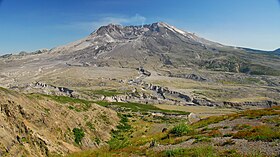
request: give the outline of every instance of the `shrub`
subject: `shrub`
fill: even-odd
[[[86,122],[86,125],[90,130],[94,131],[95,130],[94,126],[91,122],[87,121],[89,122]]]
[[[130,145],[130,143],[128,139],[126,138],[112,138],[108,143],[111,150],[115,150],[124,148]]]
[[[175,157],[181,155],[185,154],[184,153],[184,150],[182,149],[174,149],[172,150],[166,150],[165,152],[165,156],[170,157]]]
[[[193,131],[188,125],[181,123],[183,124],[180,124],[176,126],[173,128],[172,129],[170,132],[170,133],[175,135],[176,136],[182,136],[192,132]]]
[[[192,143],[206,142],[211,142],[211,139],[208,137],[203,136],[199,135],[198,134],[195,138],[196,140]]]
[[[241,130],[250,129],[253,127],[251,125],[245,124],[239,124],[233,127],[234,130]]]
[[[78,128],[74,128],[73,131],[75,138],[75,143],[80,144],[81,142],[81,141],[85,135],[84,131],[83,130],[83,129]]]
[[[207,134],[211,137],[218,137],[222,136],[222,133],[218,130],[213,130]]]
[[[98,146],[101,142],[100,138],[96,137],[98,138],[95,138],[95,141]]]

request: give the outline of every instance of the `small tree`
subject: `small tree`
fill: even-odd
[[[85,135],[84,131],[83,130],[83,129],[78,128],[74,128],[73,131],[75,138],[75,143],[80,144],[82,139]]]

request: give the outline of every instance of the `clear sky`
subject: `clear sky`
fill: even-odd
[[[86,36],[100,26],[110,23],[117,23],[125,25],[138,25],[160,21],[166,22],[177,27],[190,32],[194,32],[202,37],[225,44],[237,46],[241,46],[259,49],[272,50],[280,47],[280,0],[0,0],[0,54],[22,51],[31,51],[43,48],[51,48],[77,40]]]

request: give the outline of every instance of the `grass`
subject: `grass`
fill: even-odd
[[[210,125],[208,124],[212,124],[220,122],[229,118],[229,116],[211,116],[213,117],[209,117],[205,119],[203,119],[201,120],[196,123],[192,124],[192,127],[196,128],[200,128]]]
[[[183,136],[187,134],[192,132],[193,131],[188,125],[181,123],[183,124],[179,124],[172,128],[170,132],[172,134],[178,137]]]
[[[192,148],[186,149],[179,149],[167,150],[162,153],[162,156],[169,157],[183,157],[187,156],[196,157],[214,157],[218,156],[217,151],[211,146],[203,146],[201,147]]]
[[[258,119],[262,117],[263,116],[267,116],[280,115],[280,107],[278,106],[276,107],[274,107],[266,109],[248,110],[240,112],[240,113],[233,114],[220,116],[214,116],[206,118],[201,120],[196,123],[192,124],[192,127],[195,128],[200,128],[208,126],[210,124],[212,124],[220,122],[225,120],[228,119],[232,120],[237,118],[244,117],[250,119]]]
[[[29,98],[33,98],[40,99],[47,98],[61,104],[70,104],[67,109],[74,110],[77,112],[86,111],[90,108],[92,103],[94,103],[95,102],[91,101],[80,99],[64,96],[49,95],[43,94],[29,94],[28,96]]]
[[[238,131],[235,135],[234,133],[233,138],[237,138],[246,139],[250,141],[265,141],[270,142],[275,140],[279,140],[280,138],[280,127],[274,127],[267,125],[263,125],[259,126],[256,126],[249,129]]]
[[[65,96],[61,96],[49,95],[42,95],[49,98],[59,103],[64,104],[69,103],[73,104],[74,103],[81,104],[85,104],[86,106],[90,106],[90,104],[94,102],[86,100],[81,99],[73,98]]]
[[[234,125],[233,130],[243,130],[250,129],[253,127],[251,125],[245,124],[239,124],[235,126]]]
[[[91,96],[103,96],[110,97],[118,95],[124,94],[124,92],[119,91],[115,89],[109,89],[107,90],[104,89],[100,90],[89,90],[81,91],[85,94]]]
[[[195,138],[195,139],[194,143],[207,142],[211,142],[211,138],[206,136],[201,135],[197,135],[193,137]]]
[[[120,114],[117,115],[121,118],[120,123],[117,127],[118,130],[114,130],[112,133],[112,137],[110,141],[108,143],[110,150],[116,150],[124,148],[130,145],[130,141],[129,141],[127,133],[131,128],[131,126],[127,123],[129,122],[128,118],[124,115]]]
[[[160,104],[162,105],[157,105],[155,106],[161,109],[170,110],[176,110],[180,111],[191,112],[197,115],[202,118],[206,118],[210,116],[218,116],[226,114],[231,114],[236,112],[237,111],[236,109],[220,108],[215,107],[201,106],[184,106],[168,105],[164,105]]]
[[[130,103],[114,102],[110,102],[100,101],[95,103],[105,107],[111,107],[124,108],[130,111],[135,112],[143,112],[141,113],[155,112],[168,114],[181,115],[188,115],[189,113],[190,112],[181,111],[167,110],[158,108],[158,107],[152,105],[136,103],[128,102]]]
[[[276,115],[280,115],[280,106],[276,106],[278,107],[274,107],[266,109],[253,110],[249,110],[241,112],[240,116],[243,116],[249,119],[257,119],[262,117],[263,116],[269,116]]]
[[[222,133],[218,130],[213,130],[209,132],[208,135],[208,136],[213,137],[221,137],[222,135]]]
[[[265,123],[274,124],[274,125],[279,127],[280,125],[280,115],[278,115],[276,116],[267,118],[260,120]]]

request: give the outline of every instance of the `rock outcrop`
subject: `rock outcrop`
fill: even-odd
[[[73,97],[74,90],[72,90],[68,88],[63,87],[59,87],[51,85],[41,82],[35,82],[35,83],[30,85],[30,87],[34,89],[38,89],[42,91],[44,94],[48,94],[61,95],[66,96]]]
[[[177,74],[173,75],[175,74],[170,74],[169,77],[173,77],[182,78],[189,79],[197,81],[207,81],[207,79],[202,77],[203,76],[200,76],[196,74]]]
[[[270,101],[263,101],[261,102],[242,102],[238,103],[234,102],[223,102],[224,106],[230,107],[234,107],[236,108],[250,106],[255,106],[263,108],[270,108],[274,106],[279,106],[280,104],[276,103],[278,102]]]

